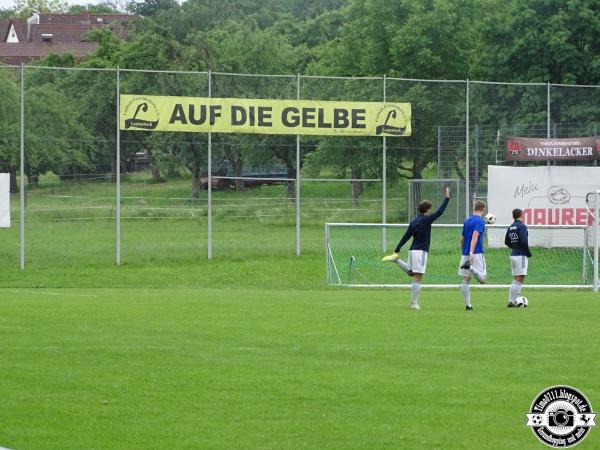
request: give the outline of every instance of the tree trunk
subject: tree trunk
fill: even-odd
[[[161,177],[160,168],[158,165],[154,164],[150,164],[150,167],[152,175],[152,181],[156,183],[161,181]]]
[[[236,179],[243,177],[243,166],[244,162],[242,158],[231,158],[230,160],[234,170],[234,176],[236,177],[235,181],[234,179],[236,192],[243,192],[245,189],[245,185],[244,180]]]
[[[192,183],[191,198],[198,199],[199,197],[199,192],[202,188],[202,184],[200,168],[198,166],[194,166],[191,171],[192,175]]]
[[[30,187],[34,187],[39,185],[39,175],[37,174],[30,174],[32,175],[27,175],[28,183]]]
[[[295,202],[296,198],[296,181],[287,181],[286,183],[287,193],[287,197],[290,202]],[[291,162],[286,161],[285,164],[286,164],[287,176],[289,178],[296,178],[296,171],[295,166],[292,165]]]
[[[111,153],[111,181],[115,182],[116,181],[117,173],[117,158],[116,149],[113,149]]]
[[[19,192],[19,188],[17,180],[17,167],[12,167],[9,169],[10,177],[9,175],[10,181],[10,193],[15,193]]]
[[[353,181],[351,181],[352,193],[352,208],[358,208],[359,204],[359,196],[363,193],[364,189],[363,182],[361,181],[354,181],[361,178],[361,171],[358,169],[351,169],[351,177]]]

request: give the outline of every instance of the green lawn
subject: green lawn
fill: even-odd
[[[583,391],[597,409],[600,404],[600,353],[594,331],[600,319],[599,296],[589,291],[526,289],[530,309],[507,309],[505,290],[473,291],[474,312],[465,312],[459,290],[422,289],[422,311],[409,310],[407,290],[333,288],[326,285],[323,221],[344,216],[344,210],[312,204],[302,227],[302,257],[295,256],[294,209],[286,217],[266,218],[252,202],[281,197],[283,187],[277,186],[244,193],[218,193],[215,198],[223,208],[214,221],[214,260],[206,260],[207,227],[201,199],[193,208],[179,198],[186,188],[182,182],[153,185],[133,181],[124,186],[130,216],[122,225],[122,266],[115,267],[115,229],[109,184],[44,185],[28,195],[26,231],[26,269],[19,271],[19,226],[0,230],[0,446],[16,449],[233,449],[348,449],[536,449],[542,447],[524,425],[530,402],[545,386],[567,383]],[[341,259],[357,244],[365,253],[359,255],[359,270],[401,280],[399,271],[380,263],[379,235],[346,237]],[[430,256],[431,272],[426,277],[444,276],[456,283],[456,235],[438,233]],[[544,276],[552,276],[553,258],[546,254],[547,268],[532,259],[531,266]],[[600,448],[600,431],[594,430],[578,448]],[[314,187],[313,198],[329,198],[323,187]],[[506,263],[504,254],[490,260],[499,267]],[[400,236],[398,230],[387,236],[392,247]],[[250,217],[233,219],[235,212],[251,212]],[[172,218],[185,210],[185,218]]]
[[[407,309],[407,292],[377,290],[224,288],[220,289],[0,289],[0,399],[0,444],[15,449],[46,449],[281,448],[536,449],[542,447],[525,426],[525,413],[537,392],[550,385],[565,383],[581,389],[595,405],[600,401],[600,357],[593,330],[600,319],[597,296],[589,292],[529,292],[530,309],[506,310],[503,291],[477,291],[473,296],[474,312],[465,312],[458,292],[425,290],[422,295],[422,311]],[[600,433],[595,429],[579,448],[599,448]]]

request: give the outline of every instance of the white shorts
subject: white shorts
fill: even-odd
[[[513,276],[527,275],[528,263],[528,256],[510,256],[511,267]]]
[[[474,258],[471,267],[480,273],[485,276],[487,275],[485,258],[483,253],[477,253],[479,254],[474,254]],[[473,275],[471,271],[466,269],[459,268],[469,259],[469,255],[462,255],[459,265],[458,274],[464,277]]]
[[[423,274],[426,272],[427,260],[428,252],[421,250],[410,250],[408,254],[408,258],[407,263],[408,269],[414,273],[419,273]]]

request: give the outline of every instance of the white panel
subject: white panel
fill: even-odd
[[[10,175],[7,173],[0,173],[0,227],[10,227]]]

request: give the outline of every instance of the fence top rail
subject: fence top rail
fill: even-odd
[[[226,76],[261,77],[298,79],[315,79],[354,80],[370,80],[419,82],[442,83],[458,83],[481,84],[499,85],[532,86],[567,87],[580,88],[600,88],[600,85],[563,84],[544,82],[514,82],[471,80],[467,79],[463,80],[456,80],[407,78],[383,76],[340,76],[318,75],[286,74],[231,73],[226,72],[171,70],[139,69],[128,69],[116,67],[111,68],[73,67],[56,67],[42,66],[27,64],[18,65],[0,64],[0,68],[28,68],[69,71],[69,70],[90,71],[110,71],[177,74],[201,74],[205,75],[210,74]]]
[[[511,82],[489,81],[484,81],[470,80],[466,80],[471,84],[482,84],[499,85],[503,85],[526,86],[542,86],[547,87],[549,83],[535,82]]]
[[[550,84],[551,87],[559,87],[586,88],[600,88],[600,85],[591,85],[571,84]]]
[[[325,226],[329,228],[332,227],[352,227],[391,228],[405,228],[410,225],[407,223],[399,223],[395,224],[389,223],[384,224],[380,223],[326,223]],[[586,225],[526,225],[530,229],[565,229],[584,230],[589,227]],[[455,228],[462,227],[464,224],[437,224],[435,223],[431,225],[435,228]],[[506,227],[510,226],[510,222],[505,224],[487,224],[485,228],[502,229],[506,229]]]
[[[119,68],[119,72],[133,72],[152,73],[175,74],[181,74],[202,75],[206,75],[209,73],[205,71],[201,71],[169,70],[157,70],[135,69],[127,69]]]
[[[27,65],[22,65],[23,69],[39,69],[61,71],[84,71],[107,72],[116,72],[120,70],[117,68],[98,68],[76,67],[55,67],[49,66]]]
[[[215,72],[211,71],[210,74],[213,75],[232,76],[253,77],[276,78],[288,78],[295,81],[298,77],[298,75],[286,74],[267,74],[245,73],[237,73],[219,72]]]
[[[384,79],[388,80],[397,81],[420,82],[444,83],[459,83],[466,84],[468,80],[451,80],[429,79],[407,78],[391,77],[387,77]]]

